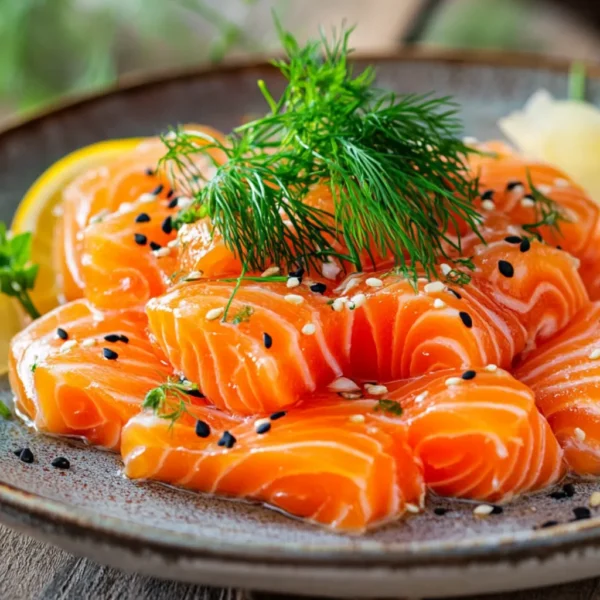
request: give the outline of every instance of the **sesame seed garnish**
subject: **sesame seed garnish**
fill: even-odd
[[[263,344],[266,349],[270,349],[272,347],[273,341],[271,335],[270,336],[267,332],[263,333]]]
[[[294,288],[299,286],[301,282],[299,278],[297,277],[289,277],[286,284],[288,288]]]
[[[103,339],[108,342],[112,343],[116,343],[120,341],[121,341],[120,335],[118,334],[107,334],[109,335],[105,335]]]
[[[440,266],[441,271],[444,276],[447,276],[452,270],[451,266],[446,263],[441,263]]]
[[[134,234],[134,239],[135,243],[139,245],[143,245],[147,244],[147,236],[143,234],[137,233]]]
[[[110,211],[107,209],[103,209],[89,219],[89,224],[92,225],[102,222],[104,219],[110,215]]]
[[[347,293],[352,289],[360,284],[360,279],[357,277],[351,277],[351,278],[347,280],[344,286],[343,293]]]
[[[507,191],[518,192],[523,191],[524,189],[522,182],[518,181],[512,181],[508,183],[506,187]]]
[[[316,331],[316,326],[312,323],[308,323],[303,326],[301,330],[302,334],[307,335],[312,335],[317,332]]]
[[[159,258],[163,258],[169,256],[171,253],[171,248],[167,247],[162,247],[154,251],[154,255]]]
[[[34,462],[34,456],[32,452],[29,448],[22,448],[18,454],[19,461],[20,460],[25,463],[30,464]]]
[[[445,380],[445,385],[449,387],[455,386],[460,384],[462,380],[460,377],[456,377],[454,376],[455,377],[450,377]]]
[[[561,188],[569,187],[570,184],[568,180],[564,178],[556,178],[554,181],[554,186]]]
[[[525,238],[524,238],[520,244],[519,248],[520,252],[524,253],[530,250],[531,245],[529,239]]]
[[[481,194],[481,199],[484,200],[492,200],[494,195],[494,190],[490,189],[485,191]]]
[[[202,399],[206,397],[205,396],[200,390],[196,389],[190,389],[185,391],[186,395]]]
[[[541,194],[546,195],[550,194],[552,191],[552,187],[546,184],[538,184],[537,189]]]
[[[445,290],[455,296],[458,300],[461,300],[462,298],[461,294],[454,290],[455,289],[448,288]]]
[[[286,416],[287,412],[285,411],[277,411],[279,412],[272,413],[269,418],[273,421],[278,420]]]
[[[556,491],[549,494],[548,495],[549,498],[556,500],[563,500],[567,498],[568,498],[568,496],[565,492],[561,490],[562,491]]]
[[[480,504],[482,505],[478,505],[473,511],[473,514],[477,517],[486,517],[492,514],[494,508],[492,505]]]
[[[459,316],[464,325],[468,328],[471,328],[473,324],[471,316],[466,312],[460,310],[459,315]]]
[[[205,318],[210,321],[215,320],[222,316],[224,312],[224,307],[219,307],[211,309],[206,313]]]
[[[493,201],[488,199],[489,200],[483,200],[481,204],[481,206],[484,210],[488,211],[492,211],[495,209],[495,205]]]
[[[218,442],[218,446],[225,447],[228,449],[232,449],[236,442],[236,438],[229,432],[225,431],[222,435]]]
[[[569,498],[574,496],[576,492],[576,489],[573,483],[568,483],[564,485],[563,486],[563,491]]]
[[[172,188],[170,188],[166,195],[166,197],[167,199],[172,198],[175,192],[174,191]]]
[[[419,394],[415,397],[415,401],[416,403],[420,403],[426,399],[429,394],[429,393],[427,390]]]
[[[186,197],[179,197],[177,207],[183,210],[184,210],[190,207],[193,203],[194,202],[192,198]]]
[[[149,176],[153,176],[154,174],[154,170],[150,168],[146,168],[144,172],[145,174]]]
[[[432,293],[441,292],[444,290],[445,286],[443,282],[439,281],[433,281],[435,282],[430,282],[425,285],[424,288],[425,293]]]
[[[178,207],[179,198],[176,197],[172,199],[167,205],[168,208],[171,209]]]
[[[172,233],[173,229],[172,218],[169,214],[163,221],[161,225],[161,228],[164,233],[168,235]]]
[[[598,360],[596,359],[600,358],[600,349],[593,349],[588,356],[589,359],[592,360]]]
[[[201,420],[197,420],[195,426],[195,435],[201,438],[205,438],[209,437],[211,432],[210,427],[207,423]]]
[[[364,423],[365,421],[365,416],[361,414],[354,414],[349,417],[350,422],[355,423]]]
[[[360,390],[359,386],[353,381],[351,379],[344,377],[340,377],[327,386],[330,391],[341,392],[354,392]]]
[[[155,252],[156,251],[160,250],[162,247],[161,245],[151,240],[150,245],[151,250]]]
[[[503,260],[498,260],[498,270],[504,277],[511,278],[514,276],[514,268],[510,262]]]
[[[192,271],[185,277],[185,281],[193,281],[201,279],[203,276],[203,272],[201,271]]]
[[[337,312],[341,312],[343,310],[346,303],[346,299],[344,298],[338,298],[333,301],[332,305],[332,309]]]
[[[436,308],[444,308],[446,305],[444,301],[438,298],[436,298],[433,303],[433,307]]]
[[[143,223],[150,222],[151,218],[150,217],[147,213],[141,213],[136,216],[135,221],[137,223]]]
[[[53,459],[51,463],[51,467],[52,466],[59,469],[66,470],[70,468],[70,462],[67,458],[63,457],[56,457],[58,458]]]
[[[123,214],[131,212],[133,210],[134,206],[132,203],[128,202],[125,202],[121,203],[118,209],[118,213]]]
[[[261,274],[261,277],[267,277],[278,274],[280,272],[280,268],[277,266],[273,266],[268,268]]]
[[[502,514],[504,511],[503,507],[496,505],[495,504],[492,508],[492,510],[491,514],[495,515]]]
[[[351,308],[354,309],[358,308],[364,305],[366,301],[366,298],[365,294],[360,293],[355,295],[350,299]]]
[[[176,238],[172,240],[171,240],[167,243],[167,247],[171,249],[175,248],[179,246],[179,240],[180,239]]]
[[[589,499],[589,504],[592,508],[596,508],[600,506],[600,491],[596,491],[591,494],[591,495]]]
[[[291,304],[298,305],[302,304],[304,302],[304,298],[302,296],[295,294],[288,294],[284,296],[284,300],[289,303]]]
[[[377,288],[382,287],[383,283],[381,279],[373,277],[370,277],[366,279],[365,284],[370,287]]]
[[[122,334],[120,334],[119,337],[121,342],[125,343],[125,344],[129,343],[129,339],[126,335]]]
[[[574,430],[574,434],[576,438],[580,441],[584,442],[586,438],[586,434],[585,431],[578,427],[577,426]]]
[[[498,369],[497,365],[493,364],[489,364],[484,367],[484,369],[485,371],[490,372],[496,372]]]
[[[138,199],[138,203],[149,203],[157,201],[156,200],[156,196],[153,194],[149,193],[145,193],[141,195],[140,195]]]
[[[301,280],[304,274],[304,268],[300,267],[295,270],[288,273],[288,277],[295,277]]]
[[[310,290],[313,292],[322,294],[326,292],[327,287],[325,284],[321,283],[313,283],[315,284],[310,285]]]
[[[411,503],[407,503],[405,506],[407,512],[414,514],[417,514],[421,512],[421,509],[416,505]]]
[[[582,506],[580,507],[576,507],[573,509],[574,517],[575,515],[575,520],[583,520],[591,518],[591,512],[589,508],[587,507]]]
[[[116,360],[118,357],[118,353],[108,348],[103,348],[103,357],[107,359],[108,360]]]
[[[471,380],[475,378],[476,376],[476,371],[472,370],[468,370],[464,372],[463,372],[461,376],[462,380]]]
[[[521,201],[521,206],[526,208],[530,208],[535,206],[535,201],[533,197],[529,195],[526,195]]]
[[[449,509],[448,509],[441,507],[435,507],[433,511],[435,515],[439,516],[443,516],[449,512]]]
[[[97,340],[94,338],[86,338],[81,344],[82,347],[85,348],[90,348],[97,344]]]
[[[152,192],[153,195],[157,196],[162,192],[164,188],[163,184],[160,184],[156,186],[156,187]]]
[[[355,391],[357,392],[338,392],[338,395],[343,398],[347,400],[354,400],[359,399],[363,397],[362,393],[359,391]]]
[[[365,387],[366,391],[370,394],[375,396],[384,395],[388,393],[388,388],[384,385],[383,385],[366,384]]]
[[[74,348],[77,344],[77,340],[71,340],[64,342],[61,347],[60,350],[62,353],[67,352]]]
[[[59,338],[63,340],[67,340],[69,336],[68,335],[67,331],[66,331],[62,328],[58,327],[60,328],[57,328],[56,333]]]
[[[255,430],[257,434],[261,435],[267,433],[271,428],[271,424],[270,420],[268,418],[264,419],[260,419],[255,422]]]
[[[548,528],[553,527],[559,525],[559,522],[554,520],[550,520],[545,522],[540,525],[540,528]]]
[[[519,244],[522,242],[522,238],[518,236],[512,235],[504,238],[504,239],[507,243],[514,244]]]

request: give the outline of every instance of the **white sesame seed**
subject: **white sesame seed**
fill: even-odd
[[[301,282],[299,278],[297,277],[289,277],[286,284],[288,288],[294,288],[299,286]]]
[[[352,305],[352,309],[355,309],[360,307],[364,305],[366,301],[366,297],[365,294],[359,293],[352,297],[350,301]]]
[[[521,201],[521,206],[526,208],[530,208],[535,206],[535,201],[530,198],[523,198]]]
[[[552,187],[549,185],[543,184],[537,185],[537,189],[541,194],[546,195],[550,194],[552,191]]]
[[[442,274],[446,276],[452,271],[452,267],[446,263],[443,263],[439,265],[442,272]]]
[[[411,503],[407,503],[405,506],[407,512],[414,514],[417,514],[421,512],[420,508],[416,505]]]
[[[333,262],[323,263],[322,270],[322,275],[326,278],[331,280],[335,280],[341,271],[341,267]]]
[[[370,427],[365,431],[370,435],[376,435],[379,433],[379,429],[376,427]]]
[[[97,342],[98,341],[94,338],[86,338],[81,344],[81,346],[85,348],[89,348],[95,346]]]
[[[333,301],[332,306],[333,310],[337,312],[341,312],[343,310],[346,303],[346,299],[344,298],[337,298]]]
[[[204,272],[200,271],[193,271],[189,273],[185,279],[185,281],[194,281],[202,278]]]
[[[492,211],[496,208],[495,203],[491,200],[487,199],[482,201],[481,206],[484,210],[488,211]]]
[[[433,303],[434,308],[442,308],[446,307],[446,303],[442,300],[438,298],[436,298]]]
[[[510,191],[513,195],[520,195],[524,193],[525,189],[523,185],[522,184],[518,184],[513,187]]]
[[[554,186],[561,188],[565,188],[570,186],[570,184],[568,180],[563,178],[558,178],[554,180]]]
[[[536,511],[537,513],[537,507],[533,506],[529,507],[529,509],[530,511],[535,513]]]
[[[574,430],[574,434],[576,438],[580,441],[584,442],[586,438],[586,434],[585,431],[578,427],[577,426]]]
[[[343,291],[343,293],[347,293],[352,289],[360,284],[360,280],[356,277],[351,277],[353,278],[348,279],[344,286]]]
[[[206,315],[205,315],[207,320],[214,320],[219,318],[224,312],[224,308],[222,307],[217,307],[207,311]]]
[[[172,250],[168,247],[163,247],[159,249],[154,251],[153,250],[154,255],[159,258],[166,257],[170,255]]]
[[[168,248],[175,248],[179,246],[179,239],[177,238],[168,242],[167,245]]]
[[[360,392],[339,392],[339,395],[343,397],[344,399],[353,400],[362,398],[362,393]]]
[[[339,377],[327,386],[330,391],[341,392],[352,392],[360,390],[359,386],[353,381],[348,378],[344,377]]]
[[[484,370],[488,372],[496,372],[498,368],[497,365],[493,364],[488,364],[488,365],[484,367]]]
[[[179,197],[178,201],[177,206],[179,209],[184,210],[190,207],[193,203],[193,199],[188,197]]]
[[[302,327],[301,332],[305,335],[312,335],[316,333],[316,326],[312,323],[307,323]]]
[[[364,423],[365,421],[365,416],[361,414],[354,414],[349,417],[349,420],[354,423]]]
[[[68,340],[61,345],[60,351],[64,353],[69,351],[76,346],[78,342],[75,340]]]
[[[388,393],[388,388],[384,385],[380,385],[366,384],[365,387],[366,390],[369,394],[377,396],[384,395]]]
[[[445,380],[445,385],[448,386],[455,386],[460,384],[462,380],[460,377],[450,377]]]
[[[383,283],[381,279],[373,277],[370,277],[366,279],[365,284],[370,287],[377,288],[382,287]]]
[[[18,282],[14,281],[12,282],[11,283],[11,288],[16,292],[20,292],[22,291],[22,287]]]
[[[595,360],[599,358],[600,358],[600,349],[595,349],[590,352],[589,356],[588,356],[590,360]]]
[[[416,403],[420,403],[426,399],[426,398],[429,394],[430,393],[426,390],[415,397],[415,401]]]
[[[261,419],[257,419],[254,423],[255,428],[259,428],[264,425],[269,424],[270,424],[271,420],[268,418],[259,418]]]
[[[131,212],[134,208],[134,204],[129,202],[125,202],[121,203],[117,211],[121,214],[127,213]]]
[[[591,494],[589,501],[589,505],[593,508],[596,508],[600,506],[600,491],[596,491]]]
[[[304,302],[304,298],[302,296],[294,294],[287,294],[284,298],[285,301],[291,304],[298,305],[302,304]]]
[[[488,516],[493,512],[494,508],[492,505],[480,504],[482,505],[478,505],[473,511],[473,514],[478,517],[484,517]]]
[[[100,222],[105,218],[110,215],[110,211],[107,209],[103,209],[89,219],[89,224],[91,225],[96,224]]]
[[[280,271],[280,267],[276,266],[274,266],[267,268],[261,275],[261,277],[267,277],[278,274]]]
[[[445,286],[443,282],[439,281],[428,282],[424,287],[424,291],[427,293],[431,293],[442,292],[445,288]]]

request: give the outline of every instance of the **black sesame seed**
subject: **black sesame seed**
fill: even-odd
[[[471,328],[473,324],[471,316],[466,312],[460,310],[459,315],[459,316],[464,325],[468,328]]]
[[[168,208],[172,209],[177,207],[179,198],[175,197],[168,203]]]
[[[504,277],[511,278],[514,276],[514,269],[513,265],[509,262],[504,260],[498,260],[498,270]]]
[[[272,346],[273,341],[271,335],[270,336],[267,332],[263,333],[263,341],[264,347],[269,350]]]
[[[506,187],[507,191],[511,191],[515,189],[515,188],[523,185],[521,181],[512,181],[508,183]]]
[[[29,448],[25,447],[20,451],[19,456],[18,454],[20,460],[25,463],[30,464],[34,462],[34,456],[32,452]]]
[[[24,448],[20,447],[15,450],[13,450],[13,455],[14,453],[17,457],[20,456],[20,455]]]
[[[56,331],[58,337],[63,340],[67,340],[69,336],[68,335],[67,331],[62,328],[58,327]]]
[[[494,195],[494,190],[487,190],[481,194],[481,199],[484,200],[492,200]]]
[[[159,184],[151,193],[154,195],[158,195],[163,191],[164,187],[162,184]]]
[[[531,245],[529,240],[525,238],[522,241],[519,248],[520,250],[520,252],[524,253],[530,250]]]
[[[567,498],[569,496],[563,491],[556,491],[549,494],[548,497],[555,500],[562,500]]]
[[[189,389],[191,390],[186,390],[185,393],[190,396],[198,398],[205,398],[204,394],[199,390],[195,389]]]
[[[270,415],[270,419],[273,421],[277,420],[287,415],[286,411],[279,411]]]
[[[447,291],[453,295],[458,299],[462,299],[462,298],[461,294],[454,290],[455,289],[447,288]]]
[[[501,514],[504,512],[503,507],[496,505],[494,505],[491,513],[489,514],[496,515]]]
[[[144,235],[139,233],[135,233],[134,236],[135,243],[139,245],[145,245],[147,242],[147,237]]]
[[[568,484],[563,485],[563,491],[567,496],[568,497],[572,497],[575,495],[576,491],[574,484],[570,483],[566,483]]]
[[[58,457],[53,460],[52,459],[51,465],[56,468],[65,470],[70,468],[70,462],[67,458],[63,457]]]
[[[195,432],[198,437],[202,438],[206,438],[210,436],[211,431],[209,425],[205,422],[201,420],[197,420],[195,427]]]
[[[166,234],[169,235],[173,230],[172,218],[173,217],[169,216],[164,219],[164,220],[161,226],[162,231]]]
[[[263,423],[256,427],[256,433],[260,435],[267,433],[271,428],[271,423],[269,422],[265,422],[267,423]]]
[[[236,442],[236,438],[229,432],[225,431],[222,435],[218,442],[218,446],[225,447],[229,449],[233,448]]]
[[[144,170],[145,174],[149,176],[153,176],[154,174],[154,170],[150,168],[148,168]]]
[[[533,195],[531,194],[526,194],[524,197],[524,199],[530,200],[535,202],[535,199]]]
[[[140,214],[136,216],[135,221],[137,223],[143,223],[150,222],[151,218],[150,217],[147,213],[140,213]]]
[[[103,357],[109,360],[116,360],[118,357],[118,353],[108,348],[103,348]]]
[[[120,335],[116,334],[107,334],[109,335],[105,335],[103,339],[108,342],[113,343],[118,343],[116,342],[120,341]]]
[[[562,246],[558,245],[557,244],[556,249],[563,251],[561,250],[563,250]]]
[[[476,376],[476,371],[472,370],[468,370],[463,373],[462,372],[461,378],[464,380],[471,380],[475,378]]]
[[[321,283],[315,283],[310,286],[310,290],[316,293],[320,293],[322,294],[326,291],[327,287],[325,284]]]
[[[582,520],[591,518],[591,512],[589,508],[585,507],[576,507],[572,510],[575,516],[575,520]]]
[[[119,336],[119,341],[120,341],[126,344],[129,343],[129,339],[126,335],[122,334],[120,335]]]
[[[513,236],[508,236],[504,238],[505,241],[511,244],[519,244],[522,242],[522,238],[521,237],[512,235]]]
[[[299,279],[303,278],[304,272],[304,268],[300,267],[294,271],[290,271],[288,275],[290,277],[295,277]]]
[[[174,191],[171,187],[168,192],[166,196],[168,200],[169,199],[172,198],[174,194]]]
[[[550,520],[541,524],[539,527],[542,528],[546,528],[553,527],[559,525],[559,522],[554,520]]]
[[[440,516],[444,516],[450,510],[442,507],[435,507],[433,511],[435,515]]]
[[[162,246],[159,244],[153,241],[151,241],[150,244],[151,249],[154,251],[160,250]]]

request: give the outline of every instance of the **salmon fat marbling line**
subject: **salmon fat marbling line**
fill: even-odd
[[[299,270],[275,281],[258,277],[240,284],[227,311],[242,318],[222,320],[242,265],[204,219],[175,230],[172,218],[190,199],[172,187],[167,173],[155,168],[162,151],[159,140],[148,140],[128,155],[80,176],[64,190],[55,261],[68,302],[31,324],[11,341],[10,376],[18,413],[42,432],[80,437],[92,444],[121,452],[128,477],[153,479],[193,490],[257,501],[308,521],[344,531],[358,531],[424,510],[427,492],[496,504],[558,483],[566,473],[600,476],[600,307],[590,300],[600,299],[600,210],[581,188],[552,166],[527,162],[503,144],[488,144],[497,154],[475,155],[469,166],[479,180],[482,239],[464,230],[462,253],[474,257],[471,281],[461,286],[443,279],[451,268],[440,259],[438,282],[420,276],[416,290],[403,276],[395,275],[386,257],[376,256],[365,273],[352,273],[349,264],[332,260],[320,274]],[[560,239],[550,227],[540,227],[541,240],[525,234],[521,226],[534,220],[535,202],[531,182],[569,215]],[[169,381],[181,382],[185,409],[175,424],[140,407],[147,393]],[[329,187],[317,184],[305,201],[326,210],[334,205]]]

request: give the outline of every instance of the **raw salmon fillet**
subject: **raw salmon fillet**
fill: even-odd
[[[268,418],[235,418],[209,407],[195,406],[170,429],[169,421],[145,412],[134,417],[123,430],[122,453],[126,475],[134,479],[152,479],[202,492],[260,501],[294,516],[339,530],[361,532],[370,526],[398,519],[408,510],[418,511],[424,503],[424,488],[420,465],[408,447],[406,427],[401,423],[381,419],[374,409],[375,401],[344,401],[321,398],[319,403],[295,409],[287,414],[275,414]]]
[[[92,444],[115,450],[119,447],[121,428],[128,419],[139,411],[146,392],[165,382],[172,370],[151,345],[146,336],[147,319],[142,311],[96,312],[86,300],[78,300],[57,308],[34,322],[12,339],[9,369],[10,382],[16,397],[16,407],[19,414],[34,425],[39,431],[82,438]]]
[[[580,475],[600,476],[600,303],[595,303],[579,313],[562,333],[547,342],[526,358],[516,371],[516,376],[533,389],[538,407],[547,419],[564,451],[571,470]]]

